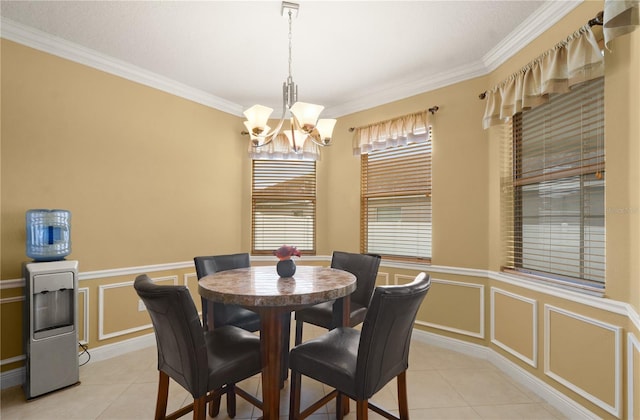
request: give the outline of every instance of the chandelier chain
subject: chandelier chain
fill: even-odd
[[[289,9],[288,14],[289,31],[288,36],[289,46],[288,53],[289,57],[288,60],[288,65],[289,79],[292,79],[292,11],[290,10]]]
[[[244,123],[251,138],[251,148],[256,149],[271,144],[282,133],[287,138],[292,152],[296,154],[304,154],[305,158],[309,154],[315,159],[318,154],[310,149],[316,147],[313,145],[324,146],[330,146],[331,138],[336,119],[318,119],[324,107],[320,105],[298,102],[298,88],[292,78],[292,52],[293,46],[292,26],[293,17],[297,15],[299,4],[283,1],[281,11],[283,16],[288,16],[288,77],[282,85],[283,102],[282,115],[277,127],[272,130],[267,124],[273,109],[260,105],[255,105],[243,112],[247,119]],[[283,123],[288,120],[291,128],[283,131]],[[309,146],[305,145],[306,140],[310,141]]]

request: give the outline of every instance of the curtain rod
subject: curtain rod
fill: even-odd
[[[432,115],[436,113],[439,109],[439,107],[438,106],[434,106],[429,108],[426,110],[432,114]],[[362,128],[360,127],[351,127],[347,130],[350,132],[351,132],[355,131],[358,128]],[[395,119],[394,117],[393,119]]]
[[[597,26],[602,26],[603,24],[603,20],[604,12],[600,10],[594,18],[590,19],[587,23],[590,27]],[[480,100],[484,100],[486,97],[487,91],[484,91],[478,95]]]

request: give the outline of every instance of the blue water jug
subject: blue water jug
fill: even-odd
[[[53,261],[62,260],[71,253],[70,226],[71,215],[70,211],[57,209],[31,209],[26,212],[26,250],[27,256],[37,261]]]

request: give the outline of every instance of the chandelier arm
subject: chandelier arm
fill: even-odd
[[[310,133],[308,134],[308,138],[314,143],[319,146],[324,147],[331,146],[332,142],[326,143],[321,140],[319,130],[315,129]]]

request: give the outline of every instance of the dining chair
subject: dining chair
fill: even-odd
[[[232,325],[251,332],[256,332],[260,330],[260,317],[258,313],[234,304],[226,304],[218,302],[212,302],[202,297],[202,321],[205,329],[210,329],[208,311],[212,307],[213,323],[213,329],[227,325]],[[194,262],[198,279],[210,274],[233,269],[250,267],[250,256],[247,252],[223,255],[201,256],[194,257]],[[284,383],[288,376],[288,353],[290,346],[290,331],[291,315],[288,313],[283,315],[283,355],[281,361],[281,376],[280,387],[284,388]],[[214,411],[217,415],[220,403],[217,399],[212,405]]]
[[[233,325],[244,329],[251,332],[259,331],[260,327],[260,319],[257,313],[237,305],[220,303],[213,303],[201,297],[202,309],[202,321],[205,329],[209,329],[209,310],[212,306],[213,324],[213,328],[226,325]],[[248,253],[238,253],[236,254],[205,256],[198,256],[194,258],[196,272],[198,279],[212,273],[234,269],[250,267],[250,257]]]
[[[134,282],[134,288],[146,307],[151,319],[155,333],[158,358],[159,382],[156,406],[155,419],[175,419],[193,411],[193,419],[206,419],[206,403],[226,393],[231,404],[226,405],[229,417],[235,417],[235,394],[241,397],[262,410],[261,401],[239,388],[235,384],[260,373],[262,368],[259,337],[238,327],[229,325],[206,332],[202,327],[198,313],[188,288],[184,286],[157,285],[145,274],[138,276]],[[193,397],[193,402],[168,415],[166,414],[170,378],[186,389]]]
[[[334,251],[332,256],[331,267],[350,272],[356,276],[356,289],[350,296],[349,327],[353,327],[363,322],[372,296],[381,259],[380,255],[372,254],[363,254]],[[309,323],[329,330],[338,326],[334,320],[333,301],[329,301],[296,311],[295,316],[296,326],[295,345],[302,343],[303,323]]]
[[[361,330],[345,327],[336,328],[321,336],[294,347],[290,353],[291,382],[289,419],[303,419],[333,399],[337,399],[336,418],[342,419],[344,412],[341,398],[345,396],[357,401],[356,416],[358,420],[367,420],[369,408],[387,419],[399,419],[386,410],[367,401],[395,377],[397,381],[400,420],[408,419],[408,406],[406,382],[406,371],[408,367],[408,357],[413,326],[419,308],[430,288],[431,283],[429,275],[421,272],[410,284],[395,286],[379,286],[375,290]],[[304,412],[300,413],[301,374],[334,388],[334,390],[307,408]]]

